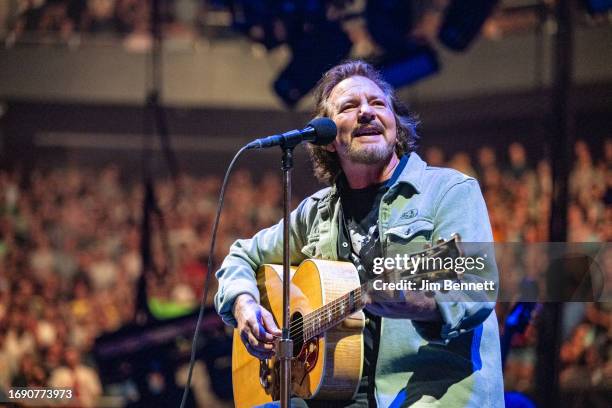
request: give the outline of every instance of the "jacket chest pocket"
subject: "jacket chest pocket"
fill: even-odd
[[[384,233],[385,237],[385,257],[393,257],[397,255],[409,254],[421,251],[424,245],[431,242],[434,226],[433,222],[427,219],[417,219],[407,224],[397,225],[390,228]]]

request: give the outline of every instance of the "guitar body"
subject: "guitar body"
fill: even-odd
[[[305,342],[294,342],[294,350],[292,364],[292,395],[305,399],[318,399],[341,400],[351,399],[356,392],[362,375],[363,357],[363,338],[362,333],[365,321],[362,311],[350,316],[341,323],[321,334]],[[357,271],[352,263],[310,259],[303,262],[297,269],[292,270],[290,308],[292,322],[298,322],[302,317],[354,289],[360,285]],[[250,407],[280,399],[279,365],[276,359],[262,361],[248,353],[236,329],[233,336],[232,369],[234,401],[237,408]],[[278,326],[282,324],[282,265],[264,265],[257,271],[257,281],[261,299],[261,305],[272,313]]]

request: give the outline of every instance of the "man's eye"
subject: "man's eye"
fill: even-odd
[[[375,106],[380,106],[385,107],[386,105],[384,101],[380,100],[376,100],[372,102],[372,105]]]
[[[341,108],[341,112],[348,111],[349,111],[355,108],[355,105],[351,105],[353,104],[349,105],[345,105]]]

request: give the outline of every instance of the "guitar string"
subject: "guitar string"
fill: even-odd
[[[337,298],[320,308],[304,316],[294,320],[291,324],[291,337],[302,335],[304,331],[312,331],[317,334],[328,329],[327,325],[332,327],[341,322],[333,322],[347,313],[343,310],[348,310],[350,315],[365,308],[363,300],[363,291],[369,282],[367,282],[353,290],[355,298],[353,308],[348,303],[350,296],[350,292]],[[338,311],[342,311],[343,313],[338,314]],[[330,321],[330,316],[334,317]],[[314,327],[307,327],[311,325]],[[315,325],[312,325],[314,321]]]
[[[299,317],[290,323],[290,337],[296,337],[303,334],[303,332],[308,330],[307,325],[311,325],[313,321],[319,323],[318,328],[315,324],[313,328],[315,333],[327,330],[322,329],[331,323],[328,319],[330,314],[336,317],[336,313],[340,310],[346,302],[350,292],[333,300],[329,303],[318,309],[304,316]],[[448,273],[449,269],[441,269],[443,270],[430,271],[426,273],[430,275],[435,274]],[[366,282],[351,292],[362,291],[369,282]],[[415,280],[418,278],[424,278],[421,276],[417,276],[413,274],[406,279],[411,280]],[[354,301],[361,303],[364,301],[361,298],[363,294],[359,292],[358,299]],[[326,319],[322,323],[321,320],[322,315]],[[382,274],[383,275],[394,271],[389,271]],[[399,272],[403,274],[409,270]],[[363,307],[359,306],[359,310],[363,310]],[[351,314],[358,311],[357,308]]]
[[[337,313],[341,309],[348,299],[350,292],[337,298],[320,308],[304,316],[294,320],[291,324],[290,331],[290,336],[297,336],[302,334],[306,326],[311,324],[313,321],[319,324],[318,329],[316,326],[313,328],[315,332],[325,331],[322,328],[332,323],[328,320],[330,315],[334,315],[335,318]],[[369,282],[366,282],[354,290],[355,294],[357,298],[355,303],[360,303],[351,314],[363,309],[363,295],[361,292]],[[388,271],[380,275],[383,276],[391,273],[394,271]],[[326,321],[321,323],[321,316],[325,316]],[[404,271],[400,271],[400,275],[410,271],[405,269]],[[412,275],[414,280],[417,278]]]
[[[315,332],[326,331],[321,329],[331,323],[329,320],[321,325],[321,316],[326,313],[328,320],[330,315],[335,315],[342,307],[346,300],[349,296],[350,292],[337,298],[320,308],[306,315],[298,318],[290,323],[290,337],[302,335],[305,330],[306,324],[311,325],[313,321],[318,321],[319,327],[315,326]],[[450,240],[435,246],[421,253],[413,255],[411,258],[420,258],[426,255],[430,256],[435,253],[437,248],[446,246],[454,240]],[[410,269],[399,271],[400,276],[410,271],[410,275],[407,280],[415,280],[423,277],[415,275],[416,270]],[[370,281],[368,281],[352,291],[356,292],[359,291],[359,302],[363,304],[363,295],[361,292]],[[448,272],[448,269],[427,272],[427,274],[438,274],[441,272]],[[397,271],[384,271],[380,276],[384,276]],[[366,306],[360,305],[360,311]],[[442,254],[437,253],[438,257]],[[324,309],[328,309],[325,313]]]
[[[316,315],[323,315],[331,313],[329,312],[335,313],[342,308],[342,304],[346,302],[350,296],[350,293],[360,291],[364,289],[366,285],[371,282],[365,282],[365,283],[351,291],[335,299],[319,308],[304,316],[302,316],[292,321],[292,326],[294,323],[298,323],[302,320],[309,323],[316,319],[319,320],[319,316]],[[361,297],[363,294],[359,293],[358,297]],[[360,303],[363,300],[359,299]]]
[[[347,293],[333,300],[329,303],[310,313],[294,320],[291,324],[293,326],[291,334],[295,334],[302,328],[307,325],[320,320],[321,316],[325,315],[329,316],[329,314],[336,314],[350,298],[350,293],[353,292],[354,300],[354,305],[360,304],[363,302],[361,298],[364,285],[362,285]]]
[[[310,323],[314,320],[320,320],[320,316],[332,313],[336,313],[349,298],[350,292],[333,300],[329,303],[314,311],[304,316],[302,316],[294,320],[291,324],[296,325],[302,321]],[[368,281],[363,284],[352,291],[362,290],[366,288],[364,287],[372,281]],[[402,275],[411,271],[407,269],[399,272],[401,276]],[[387,271],[379,276],[384,276],[395,271]],[[359,298],[363,296],[361,293],[358,294]],[[360,299],[358,300],[361,302],[364,300]],[[323,309],[328,309],[326,311]]]

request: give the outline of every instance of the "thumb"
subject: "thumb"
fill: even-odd
[[[262,309],[262,313],[261,313],[263,324],[267,331],[275,335],[281,335],[281,331],[277,326],[274,320],[273,316],[270,312],[263,308]]]

